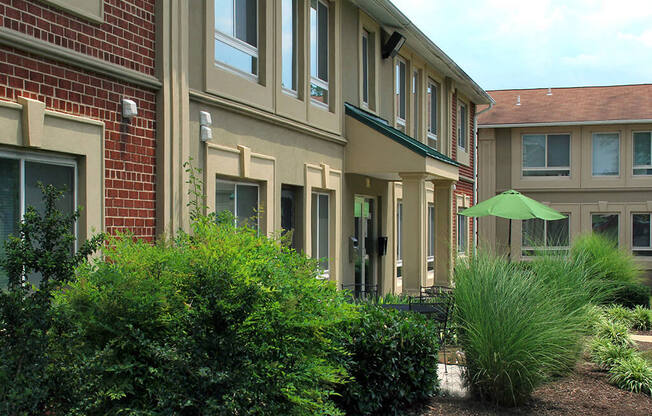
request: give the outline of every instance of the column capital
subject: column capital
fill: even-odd
[[[399,173],[400,178],[405,181],[412,180],[412,181],[417,180],[425,180],[432,176],[426,173],[417,172],[415,173],[409,172],[407,173]]]
[[[436,188],[451,188],[455,185],[456,181],[451,180],[447,179],[433,179],[431,181],[435,187]]]

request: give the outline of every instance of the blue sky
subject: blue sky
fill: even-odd
[[[648,83],[652,82],[652,0],[468,0],[463,2],[448,0],[392,0],[408,17],[484,89],[533,88]]]

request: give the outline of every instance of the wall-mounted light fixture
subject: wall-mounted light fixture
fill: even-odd
[[[403,35],[396,31],[395,30],[385,43],[382,48],[382,58],[384,59],[388,58],[392,58],[397,55],[400,49],[403,45],[406,39]]]
[[[122,102],[122,118],[127,121],[129,121],[138,114],[138,110],[136,102],[130,99],[123,98],[121,104]]]
[[[200,139],[204,142],[208,141],[212,139],[212,128],[211,130],[212,122],[212,118],[210,113],[206,111],[200,111]]]

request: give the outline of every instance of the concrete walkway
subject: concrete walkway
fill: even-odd
[[[632,334],[631,336],[632,340],[639,342],[641,342],[652,343],[652,336],[648,335],[640,335]]]
[[[444,364],[438,364],[438,376],[440,384],[441,393],[445,395],[454,397],[465,398],[469,396],[469,391],[464,385],[462,376],[464,367],[457,365],[447,365],[447,372],[445,372]]]

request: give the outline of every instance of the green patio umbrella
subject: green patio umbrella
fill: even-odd
[[[513,219],[520,220],[536,218],[547,220],[557,220],[566,218],[567,217],[551,208],[544,205],[514,190],[509,190],[477,204],[461,212],[460,214],[469,217],[482,217],[491,215],[509,219],[508,247],[511,254],[511,227]]]

